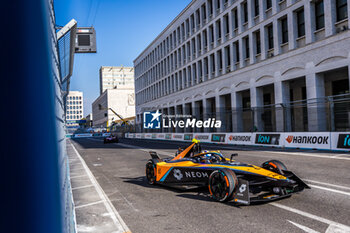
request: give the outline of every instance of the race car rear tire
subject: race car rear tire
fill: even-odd
[[[209,178],[209,182],[208,187],[212,198],[220,202],[222,202],[229,201],[235,194],[237,188],[238,181],[236,175],[232,170],[228,169],[219,169],[221,170],[216,170],[212,172]]]
[[[146,167],[146,178],[149,184],[154,185],[156,181],[156,161],[153,160],[155,159],[151,159],[147,162]]]
[[[262,168],[269,170],[270,170],[279,174],[281,175],[285,174],[283,172],[283,170],[287,170],[287,168],[281,161],[277,160],[270,160],[268,161],[267,161],[262,164]]]

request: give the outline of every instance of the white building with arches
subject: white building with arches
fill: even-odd
[[[350,131],[349,110],[335,112],[332,103],[336,99],[349,93],[350,52],[350,22],[348,18],[350,11],[350,0],[281,0],[193,0],[155,39],[134,61],[135,73],[136,117],[137,123],[142,125],[142,111],[159,109],[164,114],[189,114],[197,118],[216,117],[224,122],[221,132],[267,131],[271,132],[294,131],[311,131],[315,132],[335,130]],[[183,129],[173,129],[178,133]],[[336,104],[335,108],[344,108]]]

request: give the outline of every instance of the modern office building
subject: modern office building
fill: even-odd
[[[111,90],[114,89],[119,89],[128,88],[126,89],[134,88],[134,68],[132,67],[127,67],[119,66],[121,67],[109,66],[102,66],[100,69],[100,95],[107,89]]]
[[[69,91],[69,92],[66,99],[66,114],[67,126],[79,126],[79,124],[75,122],[82,119],[84,115],[83,102],[83,92],[77,91]]]
[[[349,0],[220,0],[193,0],[156,38],[134,61],[135,72],[136,118],[138,124],[142,125],[142,114],[146,109],[161,110],[163,114],[187,114],[203,119],[214,117],[223,121],[221,132],[265,131],[309,131],[350,130],[349,121],[349,103],[337,101],[345,98],[349,92],[350,36],[348,15],[350,11]],[[176,129],[178,133],[183,129]]]

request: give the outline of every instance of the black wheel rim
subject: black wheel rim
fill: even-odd
[[[154,168],[153,164],[149,164],[151,163],[147,164],[146,169],[146,174],[147,180],[151,183],[153,183],[155,180]]]
[[[228,189],[224,175],[221,174],[221,172],[216,172],[218,173],[213,174],[212,178],[210,182],[211,192],[212,190],[213,197],[219,200],[220,200],[226,197],[228,192],[227,188]]]

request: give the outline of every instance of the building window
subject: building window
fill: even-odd
[[[208,0],[209,15],[210,18],[213,14],[213,5],[212,0]]]
[[[259,15],[259,0],[254,0],[254,15],[255,17]]]
[[[266,8],[267,10],[271,8],[272,6],[272,0],[266,0]]]
[[[256,54],[260,54],[261,52],[261,42],[260,35],[260,31],[257,31],[255,34],[256,48]]]
[[[267,27],[268,43],[268,49],[273,49],[274,47],[274,43],[273,30],[273,26],[272,24],[268,26]]]
[[[242,4],[243,12],[244,15],[243,16],[243,23],[244,23],[248,22],[248,11],[247,2],[245,2]]]
[[[245,48],[245,57],[247,60],[250,56],[249,40],[249,37],[245,37],[247,38],[244,38]]]
[[[233,24],[234,22],[233,28],[234,30],[238,28],[238,18],[237,9],[234,9],[233,12]]]
[[[325,27],[324,14],[324,4],[323,0],[319,1],[318,0],[315,4],[315,18],[316,26],[316,30],[319,30]]]
[[[235,53],[236,58],[236,62],[239,62],[240,60],[240,55],[239,46],[239,42],[238,41],[234,43],[234,46],[236,54]]]
[[[221,22],[219,19],[216,23],[217,35],[218,38],[216,39],[220,40],[221,38]]]
[[[229,29],[230,31],[229,24],[229,17],[227,13],[224,17],[225,28],[224,26],[225,30],[225,37],[228,33],[229,35]]]
[[[225,50],[225,58],[227,70],[228,72],[231,65],[231,61],[230,50],[230,46],[226,46],[224,52]]]
[[[288,23],[287,18],[283,18],[282,20],[281,18],[281,24],[282,40],[282,44],[287,43],[288,41]]]
[[[336,0],[337,16],[337,22],[338,22],[347,18],[348,17],[347,6],[347,0]]]
[[[217,0],[216,3],[217,7],[217,11],[219,11],[221,7],[220,5],[220,1],[222,0]]]
[[[304,9],[300,9],[302,10],[297,11],[297,27],[298,37],[301,37],[305,35],[305,24],[304,13]]]

